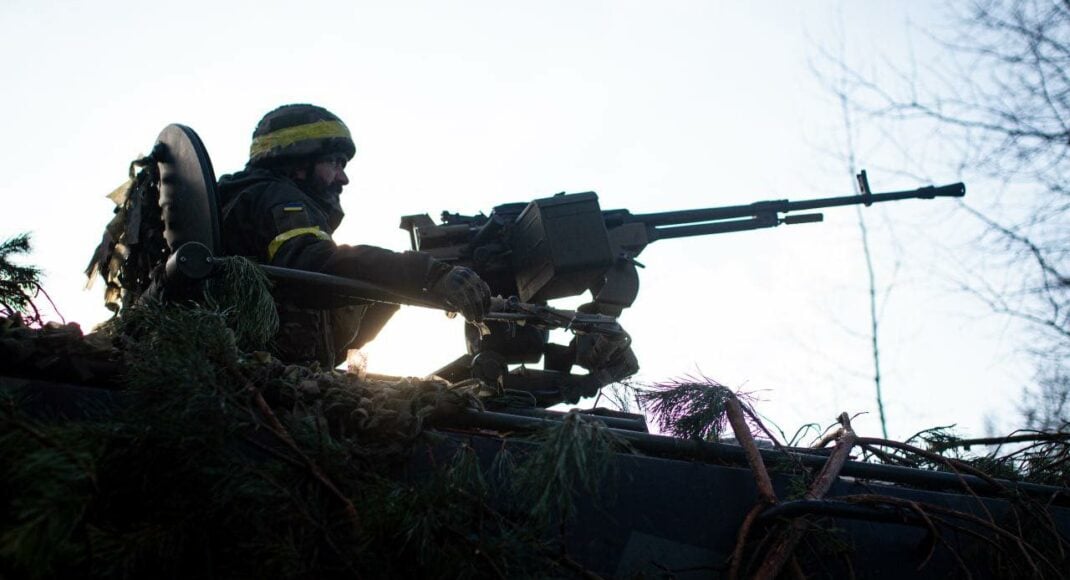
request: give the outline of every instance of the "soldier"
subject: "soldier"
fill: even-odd
[[[367,281],[400,293],[428,292],[471,321],[479,321],[489,308],[491,290],[471,269],[451,266],[420,252],[399,253],[373,246],[336,244],[331,237],[344,217],[339,197],[349,180],[344,169],[355,153],[355,145],[344,122],[324,108],[306,104],[284,105],[266,114],[255,129],[245,170],[220,178],[218,192],[223,215],[222,234],[224,251],[229,255],[242,255],[264,264],[331,274]],[[331,304],[312,304],[321,308],[308,308],[305,302],[300,306],[283,296],[276,296],[280,323],[275,349],[281,360],[293,363],[319,362],[331,369],[343,360],[348,348],[358,348],[372,339],[398,308],[380,303],[331,309]]]

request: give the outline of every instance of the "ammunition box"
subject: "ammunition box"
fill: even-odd
[[[511,229],[512,260],[520,299],[526,302],[541,302],[557,298],[579,295],[592,286],[613,263],[614,259],[597,196],[594,192],[563,194],[535,200],[528,204],[517,218]]]

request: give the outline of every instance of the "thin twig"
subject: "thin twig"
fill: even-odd
[[[1009,489],[997,480],[986,473],[962,461],[946,457],[942,455],[924,450],[914,446],[892,440],[875,438],[858,438],[858,444],[891,447],[919,455],[935,462],[944,464],[953,469],[963,471],[980,478],[1002,492],[1009,493]]]
[[[926,556],[915,570],[919,572],[928,564],[935,552],[936,543],[938,542],[946,547],[952,554],[960,565],[967,578],[973,577],[971,573],[956,551],[943,538],[935,524],[926,512],[915,501],[908,501],[910,509],[923,520],[933,537],[933,541]]]
[[[968,513],[937,505],[919,503],[925,510],[964,520],[989,530],[997,535],[1013,542],[1020,550],[1036,576],[1041,576],[1040,570],[1030,553],[1034,554],[1038,559],[1060,575],[1060,570],[1038,549],[1020,537],[987,520]],[[888,496],[863,494],[854,496],[842,496],[840,500],[856,503],[871,503],[904,506],[909,502],[905,500]]]
[[[1070,442],[1070,433],[1038,433],[1031,435],[1022,435],[999,437],[995,437],[968,439],[960,439],[943,442],[934,442],[930,443],[933,450],[937,452],[959,447],[968,448],[975,445],[1000,445],[1009,443],[1026,442]]]
[[[843,432],[842,427],[833,431],[829,431],[811,445],[811,448],[817,449],[821,449],[825,447],[830,443],[833,442],[842,435]]]
[[[979,473],[983,478],[995,480],[982,471],[975,469],[961,461],[951,459],[938,454],[932,454],[911,446],[897,442],[885,440],[888,443],[893,443],[892,447],[903,450],[913,449],[917,451],[923,451],[922,455],[933,461],[944,464],[956,477],[959,482],[967,493],[976,500],[980,508],[985,514],[992,525],[997,525],[995,519],[984,500],[978,495],[971,485],[967,482],[959,468],[961,466],[966,466],[975,473]],[[866,444],[865,448],[871,450],[875,448],[871,445]],[[1003,489],[1005,493],[1010,493],[997,484],[997,489]]]
[[[881,460],[883,462],[890,465],[902,465],[917,468],[917,464],[909,462],[907,459],[898,457],[892,454],[886,453],[874,446],[866,445],[859,445],[862,449],[871,453]]]
[[[299,447],[271,409],[256,386],[249,385],[247,389],[252,395],[257,408],[267,421],[269,430],[290,447],[304,461],[305,465],[316,479],[343,504],[344,511],[355,529],[360,529],[360,520],[359,515],[355,507],[349,499],[329,480],[316,463],[311,460]]]
[[[764,423],[753,409],[749,405],[741,403],[740,406],[745,414],[750,417],[753,422],[757,425],[760,430],[768,436],[771,442],[778,448],[783,448],[787,444],[782,444],[772,432],[766,427]]]

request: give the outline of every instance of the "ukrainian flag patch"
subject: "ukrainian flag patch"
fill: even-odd
[[[299,201],[288,201],[276,205],[272,207],[272,215],[277,232],[285,232],[290,230],[311,227],[311,221],[310,214],[306,209],[306,205]]]

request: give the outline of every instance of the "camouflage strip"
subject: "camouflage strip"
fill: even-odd
[[[322,240],[330,240],[331,236],[322,230],[317,226],[292,229],[282,233],[275,237],[270,243],[268,247],[268,260],[271,261],[281,246],[290,239],[303,235],[312,235]]]
[[[303,141],[317,139],[340,138],[352,138],[348,129],[341,121],[333,121],[324,120],[286,128],[271,132],[254,138],[250,147],[250,158],[262,155],[272,150],[285,147]]]

